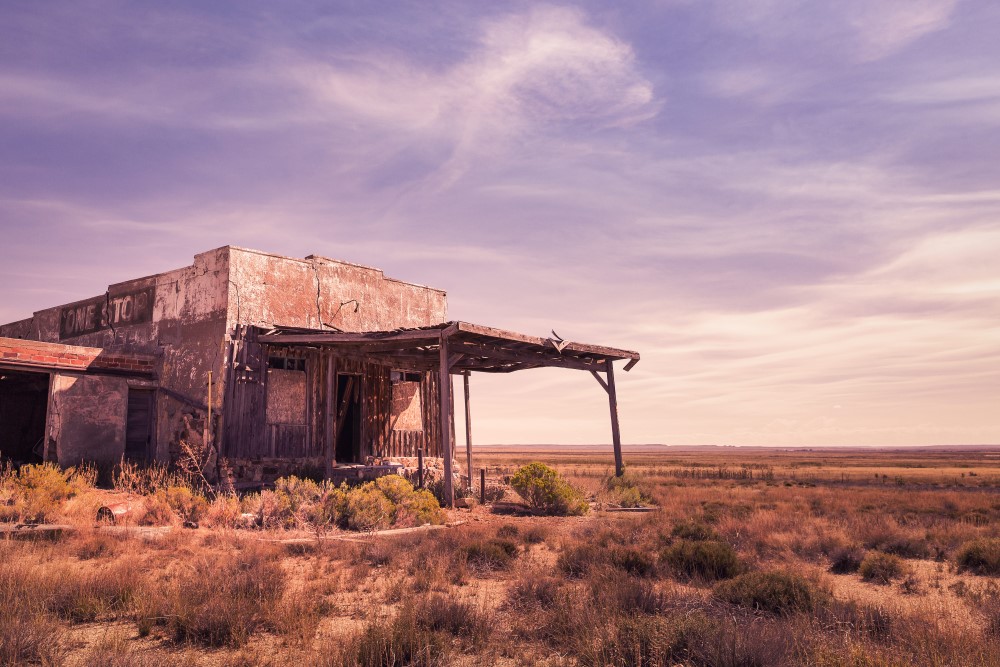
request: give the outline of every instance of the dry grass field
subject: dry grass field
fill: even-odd
[[[1000,665],[1000,449],[904,450],[626,449],[626,482],[609,489],[610,452],[587,448],[477,449],[475,463],[500,483],[525,462],[543,460],[588,494],[594,508],[583,516],[547,517],[500,513],[488,505],[448,512],[448,527],[384,534],[336,529],[317,530],[304,520],[258,529],[234,528],[232,498],[203,504],[199,529],[183,528],[177,511],[153,510],[149,527],[101,528],[92,522],[95,506],[124,495],[80,485],[76,492],[44,509],[45,519],[74,527],[60,534],[0,541],[0,664],[87,665],[553,665]],[[641,513],[610,511],[615,504],[638,498],[660,509]],[[185,496],[173,508],[198,503]]]

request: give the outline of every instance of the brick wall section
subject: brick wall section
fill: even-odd
[[[89,371],[112,371],[150,375],[154,373],[157,361],[154,356],[134,353],[108,352],[99,348],[84,347],[7,338],[0,337],[0,363],[46,369]]]

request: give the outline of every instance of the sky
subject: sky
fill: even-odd
[[[448,290],[449,318],[640,351],[642,362],[617,376],[622,435],[626,443],[810,446],[1000,443],[1000,40],[1000,3],[984,0],[662,0],[560,4],[529,2],[54,2],[6,2],[0,10],[0,322],[21,319],[40,309],[102,293],[110,283],[186,266],[197,252],[230,244],[299,257],[317,254],[381,268],[390,276]],[[577,371],[550,369],[471,378],[474,443],[607,443],[610,439],[607,397],[591,376]]]

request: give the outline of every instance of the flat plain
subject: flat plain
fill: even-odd
[[[0,540],[0,663],[70,665],[535,665],[1000,665],[1000,447],[970,447],[909,449],[625,448],[626,476],[614,482],[610,447],[477,447],[474,469],[487,469],[489,502],[447,512],[447,526],[391,533],[320,529],[294,511],[281,527],[239,528],[232,520],[232,499],[205,500],[197,529],[182,527],[182,512],[164,511],[139,525],[110,528],[93,524],[94,508],[128,493],[86,487],[49,509],[50,519],[72,529],[42,538]],[[524,462],[547,462],[589,497],[592,510],[581,516],[552,517],[527,514],[506,482]]]

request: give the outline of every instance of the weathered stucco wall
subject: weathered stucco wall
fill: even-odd
[[[158,384],[164,391],[157,392],[156,459],[167,460],[176,457],[180,440],[196,440],[204,426],[204,412],[199,406],[206,403],[208,373],[212,370],[214,427],[222,415],[230,337],[238,324],[268,327],[274,325],[316,328],[333,327],[346,331],[384,330],[437,324],[447,320],[447,303],[444,291],[387,278],[380,270],[318,257],[296,259],[232,247],[223,247],[196,255],[192,266],[108,286],[107,292],[79,302],[38,311],[31,318],[0,327],[0,335],[50,342],[156,355]],[[95,454],[120,456],[124,446],[125,407],[120,379],[91,378],[68,385],[54,402],[60,410],[61,426],[50,430],[61,462],[82,454],[82,447],[95,446]],[[315,441],[322,425],[314,422],[282,436],[297,449]],[[400,403],[400,419],[413,424],[427,406],[409,397]],[[111,420],[119,425],[122,436],[109,437]],[[308,390],[297,390],[283,399],[286,404]],[[82,422],[68,416],[79,404]],[[98,411],[105,413],[106,420],[96,420]],[[79,426],[81,437],[69,435]]]
[[[0,337],[4,337],[20,339],[33,339],[32,331],[33,323],[33,317],[7,324],[0,324]]]
[[[47,458],[55,458],[60,465],[69,466],[85,461],[112,464],[120,460],[125,450],[125,422],[128,388],[127,381],[120,377],[57,373],[52,375],[47,426]]]
[[[313,256],[300,260],[237,248],[230,248],[230,278],[233,284],[229,307],[230,330],[236,323],[263,326],[276,325],[321,328],[327,325],[346,331],[390,330],[395,328],[427,326],[444,322],[447,317],[446,293],[440,290],[386,278],[381,270]]]
[[[195,256],[193,264],[177,270],[110,285],[105,295],[36,312],[31,319],[4,326],[2,330],[16,336],[42,341],[155,354],[159,360],[157,371],[159,385],[195,403],[205,403],[207,399],[207,373],[213,370],[217,380],[221,374],[228,302],[229,248],[218,248]],[[203,425],[201,412],[165,393],[160,393],[157,400],[157,459],[166,460],[176,449],[179,439],[186,435],[194,416],[197,430]],[[129,296],[149,294],[151,289],[152,301],[145,321],[131,322],[125,316],[139,311],[136,300],[129,304]],[[67,312],[78,310],[82,316],[73,318],[74,327],[67,325]],[[221,390],[213,398],[214,410],[221,408]],[[104,391],[103,385],[84,383],[96,392]],[[102,309],[105,319],[115,326],[102,326]],[[70,432],[64,427],[60,432],[67,437]],[[122,411],[115,419],[125,419]],[[76,393],[89,391],[81,387]]]

